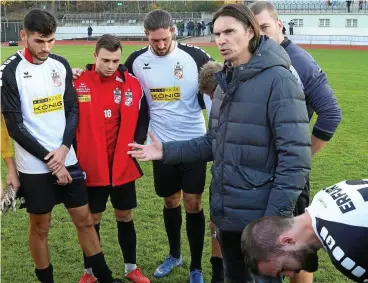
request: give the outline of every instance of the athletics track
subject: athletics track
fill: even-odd
[[[346,50],[368,50],[368,46],[362,46],[356,45],[352,46],[348,45],[329,45],[315,44],[317,45],[311,44],[297,44],[303,48],[312,49],[323,49]],[[97,41],[93,41],[89,42],[85,40],[61,40],[56,42],[56,45],[95,45]],[[193,41],[193,42],[186,41],[185,43],[187,44],[191,44],[193,45],[202,47],[207,46],[215,46],[215,42],[197,42]],[[122,41],[123,46],[126,45],[140,45],[144,46],[148,45],[148,41]],[[5,43],[4,46],[7,46],[7,43]],[[22,45],[21,41],[19,44]]]

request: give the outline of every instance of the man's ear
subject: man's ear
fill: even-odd
[[[27,38],[27,34],[25,30],[22,30],[20,31],[20,35],[21,41],[25,42],[24,43],[24,47],[27,48],[28,48]]]
[[[20,33],[20,37],[22,41],[25,41],[27,39],[27,35],[25,30],[21,30]]]
[[[175,33],[175,27],[173,25],[170,29],[171,34],[172,33]]]
[[[289,235],[280,235],[278,239],[278,244],[282,246],[286,246],[293,245],[297,242]]]
[[[249,39],[252,39],[254,36],[254,29],[251,27],[249,27],[248,30],[249,35]]]
[[[277,20],[277,22],[276,23],[279,28],[279,32],[281,32],[282,34],[283,24],[281,20]]]
[[[147,37],[149,35],[149,31],[146,29],[145,28],[144,32]]]

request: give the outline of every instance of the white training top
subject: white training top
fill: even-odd
[[[171,141],[187,140],[201,136],[206,133],[206,127],[202,109],[205,109],[202,94],[198,94],[198,77],[200,68],[212,58],[200,48],[175,42],[175,48],[171,53],[165,56],[157,56],[152,52],[151,47],[147,47],[132,53],[125,64],[129,71],[137,77],[145,93],[150,113],[150,121],[149,130],[160,140],[164,142]]]
[[[2,74],[3,86],[2,91],[8,91],[6,95],[10,95],[16,99],[20,100],[23,123],[28,132],[46,149],[50,151],[54,150],[60,147],[62,143],[66,122],[63,99],[66,87],[66,83],[67,69],[64,63],[65,59],[57,55],[51,54],[46,61],[39,65],[31,63],[24,58],[20,51],[11,57],[1,66]],[[17,170],[23,173],[32,174],[36,174],[49,173],[50,171],[44,162],[25,150],[22,146],[15,142],[15,155]],[[72,145],[65,161],[65,166],[73,165],[77,163],[77,158]]]
[[[341,272],[351,279],[358,282],[368,282],[368,179],[363,180],[352,180],[344,181],[320,191],[315,196],[310,206],[306,209],[310,215],[312,219],[314,231],[320,240],[336,268]]]

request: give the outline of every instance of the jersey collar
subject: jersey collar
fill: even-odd
[[[24,49],[24,58],[29,62],[33,64],[33,58],[28,48],[26,46]]]
[[[121,78],[125,83],[125,77],[124,72],[128,71],[127,70],[125,66],[121,64],[118,67],[117,71],[111,76],[109,77],[101,77],[99,74],[98,76],[102,82],[104,81],[115,80],[117,76],[118,77]],[[96,65],[94,64],[87,64],[86,66],[86,70],[95,72]],[[96,73],[97,75],[97,72]]]

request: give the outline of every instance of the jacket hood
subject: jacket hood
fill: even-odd
[[[245,81],[257,75],[263,71],[267,69],[272,67],[279,66],[289,69],[291,65],[291,61],[288,55],[282,46],[281,46],[275,41],[271,39],[266,36],[262,36],[260,42],[259,46],[254,54],[251,58],[248,63],[238,66],[234,68],[234,73],[233,77],[241,81]]]

